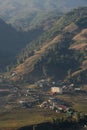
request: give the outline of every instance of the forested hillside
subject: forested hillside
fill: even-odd
[[[74,130],[72,129],[81,130],[87,130],[87,7],[81,7],[73,9],[79,5],[86,5],[87,1],[85,0],[65,0],[67,1],[61,0],[24,0],[8,0],[0,1],[0,8],[2,11],[3,15],[0,16],[5,20],[5,22],[0,18],[0,130],[23,130],[36,129],[58,130],[56,129],[65,130]],[[13,28],[12,24],[13,25],[17,28]],[[62,13],[58,11],[62,10]],[[53,15],[47,15],[51,13]],[[51,9],[52,12],[50,12],[50,7]],[[27,11],[31,11],[30,13]],[[25,21],[27,22],[25,25]],[[60,2],[60,4],[57,3]],[[11,24],[7,23],[13,23]]]
[[[82,83],[87,83],[86,79],[87,77],[86,73],[87,71],[87,9],[86,7],[84,8],[80,8],[70,12],[65,15],[59,19],[56,23],[48,32],[43,34],[38,40],[28,45],[27,46],[18,57],[18,59],[17,60],[19,65],[13,70],[16,74],[13,78],[12,76],[12,80],[17,81],[23,81],[32,82],[42,78],[54,78],[58,80],[59,79],[67,79],[71,80],[75,82]]]

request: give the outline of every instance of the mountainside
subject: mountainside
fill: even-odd
[[[19,65],[17,65],[17,67],[13,69],[11,73],[14,72],[15,74],[12,78],[11,76],[11,80],[21,82],[33,82],[40,79],[45,78],[54,78],[58,80],[59,79],[68,79],[73,81],[74,82],[83,83],[87,83],[86,78],[87,80],[87,7],[83,8],[75,9],[75,10],[68,13],[59,19],[55,24],[48,32],[43,34],[38,40],[28,45],[27,46],[18,57]]]
[[[2,70],[8,65],[14,61],[16,56],[21,50],[22,49],[26,46],[27,43],[38,37],[38,35],[42,33],[44,31],[40,28],[37,28],[33,30],[26,32],[24,32],[20,31],[22,32],[16,31],[13,27],[12,29],[11,25],[6,24],[1,18],[0,21],[0,71]]]
[[[57,14],[57,18],[61,13],[61,12],[65,12],[64,13],[71,10],[71,9],[76,8],[82,6],[87,6],[87,1],[85,0],[65,0],[67,1],[63,0],[62,1],[60,0],[30,0],[3,0],[5,1],[0,0],[0,16],[7,22],[13,24],[16,28],[18,27],[22,27],[23,29],[28,27],[30,28],[40,24],[42,22],[46,19],[48,19],[48,17],[54,17],[56,16],[56,12],[58,12]]]

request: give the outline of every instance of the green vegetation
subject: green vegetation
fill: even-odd
[[[31,109],[27,109],[13,110],[9,111],[11,112],[2,113],[0,117],[0,128],[5,128],[3,129],[8,128],[20,128],[20,127],[29,125],[36,124],[44,122],[48,122],[52,121],[52,118],[56,118],[58,115],[59,119],[61,115],[62,117],[62,114],[56,114],[55,112],[47,110],[45,110],[37,108],[32,108],[32,111]]]
[[[43,20],[43,16],[46,16],[44,11],[47,6],[48,10],[49,15],[49,8],[52,7],[54,2],[49,5],[48,0],[43,6],[42,3],[39,7],[43,8],[43,13],[42,17],[40,16],[42,13],[37,14],[38,10],[35,8],[36,13],[32,12],[31,16],[27,17],[30,22],[24,26],[25,30],[29,30],[28,29],[29,24],[35,26],[35,28],[29,31],[23,32],[21,27],[19,32],[14,29],[9,25],[5,24],[2,20],[0,20],[1,36],[0,42],[1,48],[0,54],[1,66],[1,70],[6,67],[7,73],[0,75],[0,88],[2,89],[7,88],[12,89],[10,94],[7,92],[1,95],[0,100],[1,98],[0,122],[0,130],[11,129],[17,129],[22,130],[30,128],[35,130],[36,125],[38,130],[42,129],[53,130],[60,129],[66,130],[68,126],[72,127],[68,130],[79,129],[84,129],[85,124],[87,121],[87,115],[83,114],[87,112],[87,85],[83,85],[87,83],[87,7],[81,8],[76,9],[66,14],[59,19],[58,15],[55,16],[54,13],[47,18]],[[44,108],[44,109],[39,108],[38,105],[30,109],[28,108],[23,108],[26,107],[19,104],[18,105],[18,101],[27,100],[37,95],[29,93],[31,95],[26,95],[29,88],[36,88],[34,83],[41,79],[48,79],[54,81],[62,80],[65,81],[69,81],[77,86],[77,83],[80,87],[82,83],[83,91],[67,94],[60,95],[56,95],[56,97],[67,102],[69,102],[72,107],[71,111],[67,111],[66,113],[57,113],[53,111]],[[44,87],[40,90],[38,85],[38,88],[35,94],[41,94],[41,92],[46,91]],[[46,93],[46,96],[41,95],[44,100],[49,97],[50,93]],[[22,15],[24,16],[20,16],[23,23],[24,25],[24,21],[25,14]],[[35,7],[39,5],[39,0],[35,3]],[[41,24],[38,28],[36,25],[40,22]],[[10,21],[11,20],[17,19],[11,17]],[[22,87],[26,87],[24,92]],[[49,22],[52,27],[48,26]],[[22,6],[26,6],[22,2]],[[4,99],[8,100],[5,103]],[[9,64],[13,61],[13,64]],[[25,128],[24,126],[30,126]],[[21,7],[19,4],[18,8]],[[6,47],[6,53],[5,50],[5,45]],[[36,21],[39,17],[40,19]],[[37,23],[33,22],[33,18],[35,22]],[[21,51],[20,55],[18,53]],[[27,5],[28,1],[26,0]],[[19,13],[17,17],[20,15]],[[8,21],[8,17],[6,20]],[[46,21],[44,24],[44,20]],[[46,85],[50,87],[50,85]],[[32,1],[31,4],[32,6]],[[7,47],[6,45],[7,42]]]
[[[85,7],[83,8],[75,9],[75,10],[68,13],[63,16],[56,22],[54,26],[38,38],[39,39],[28,44],[24,50],[18,55],[17,60],[17,65],[19,69],[16,69],[21,73],[22,70],[25,75],[27,75],[22,79],[27,80],[28,78],[29,82],[31,79],[32,81],[36,79],[45,78],[50,77],[50,78],[63,79],[69,80],[76,83],[87,83],[86,78],[86,67],[81,67],[83,66],[83,62],[87,59],[87,52],[85,48],[82,48],[82,45],[85,41],[85,45],[87,44],[86,39],[86,33],[87,19],[86,20],[87,14],[87,8]],[[30,72],[32,76],[30,77],[33,77],[29,80],[29,77],[27,78],[28,77]],[[80,22],[83,20],[84,18],[84,22]],[[77,45],[78,48],[74,47]],[[31,67],[27,67],[25,66],[29,66]],[[83,40],[80,39],[83,38]],[[37,74],[37,78],[36,77]]]
[[[61,130],[63,129],[67,130],[65,129],[69,128],[69,130],[77,129],[79,130],[79,129],[84,127],[86,123],[87,119],[87,115],[86,117],[84,114],[78,112],[74,112],[73,116],[72,117],[66,116],[60,114],[54,113],[51,111],[44,110],[44,111],[39,109],[25,110],[21,109],[20,111],[18,110],[14,110],[10,112],[3,114],[1,114],[0,121],[0,130],[8,130],[6,129],[13,130],[25,130],[32,129],[32,127],[36,126],[38,130],[43,130],[47,128],[49,129],[47,130],[51,129],[53,130],[58,129],[60,128]]]

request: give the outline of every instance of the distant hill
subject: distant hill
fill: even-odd
[[[24,32],[20,31],[22,32],[17,31],[12,27],[10,26],[12,25],[6,24],[1,18],[0,20],[0,70],[1,72],[4,68],[5,69],[6,66],[10,64],[14,61],[15,61],[15,58],[18,53],[20,53],[21,49],[23,49],[27,44],[29,42],[38,37],[38,35],[40,35],[43,31],[43,29],[39,28],[37,28],[33,30],[26,32]]]
[[[17,28],[20,27],[22,27],[24,29],[32,28],[38,25],[42,22],[43,23],[45,19],[47,19],[51,17],[58,16],[62,13],[60,12],[64,13],[71,10],[72,9],[83,6],[87,6],[87,1],[85,0],[17,0],[19,1],[15,0],[3,0],[5,1],[0,0],[0,15],[6,22],[10,23]]]
[[[34,42],[29,44],[21,53],[18,57],[17,61],[19,61],[17,67],[12,70],[14,73],[15,71],[15,76],[11,78],[14,81],[23,82],[33,82],[43,78],[55,78],[56,80],[61,79],[65,79],[70,80],[74,82],[83,83],[87,83],[87,58],[87,7],[83,8],[76,9],[68,13],[59,19],[55,24],[48,32],[43,34],[38,40]]]

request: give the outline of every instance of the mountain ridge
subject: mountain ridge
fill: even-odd
[[[83,35],[82,31],[83,33],[84,31],[84,40],[86,36],[87,35],[85,30],[87,27],[87,8],[79,8],[79,9],[72,11],[68,13],[59,19],[57,23],[55,24],[53,28],[49,30],[49,33],[46,33],[45,36],[47,36],[47,39],[43,40],[43,42],[41,42],[41,45],[37,44],[39,41],[36,42],[36,45],[40,47],[35,48],[35,49],[32,55],[28,57],[26,57],[24,61],[16,67],[13,71],[14,71],[16,75],[13,77],[12,78],[13,81],[17,81],[19,80],[20,82],[24,80],[25,81],[29,82],[41,79],[42,78],[47,78],[47,77],[61,79],[66,79],[66,78],[75,82],[80,82],[82,83],[82,78],[85,84],[86,80],[86,68],[81,68],[82,64],[86,59],[87,61],[87,56],[86,58],[87,52],[84,50],[85,49],[76,51],[74,47],[73,49],[72,46],[76,42],[77,45],[79,41],[80,42],[79,45],[83,44],[84,41],[82,40],[83,41],[80,40],[74,41],[74,38],[78,36],[76,35]],[[43,34],[42,39],[44,39],[44,35]],[[85,40],[86,44],[87,44],[87,39]],[[77,75],[80,75],[80,80],[78,78],[79,76]],[[84,22],[81,21],[84,19]],[[86,67],[86,63],[85,61],[85,65]],[[60,25],[61,23],[61,27]],[[48,37],[49,35],[49,39]],[[70,75],[69,73],[70,71]]]
[[[23,29],[31,26],[31,27],[39,25],[42,22],[44,22],[44,18],[46,19],[50,14],[52,18],[53,17],[54,17],[54,13],[56,16],[56,12],[60,14],[62,12],[64,13],[71,10],[72,9],[73,9],[77,8],[81,6],[85,6],[87,5],[87,1],[85,0],[82,1],[82,0],[73,1],[69,0],[64,1],[64,0],[60,1],[62,0],[54,0],[56,1],[50,0],[31,0],[33,1],[28,0],[24,1],[26,0],[18,0],[20,1],[14,0],[6,0],[2,1],[0,0],[0,16],[6,21],[8,22],[6,23],[11,23],[14,27],[19,28],[17,27],[22,27]],[[52,14],[53,12],[53,15]],[[58,15],[57,16],[58,18]]]

